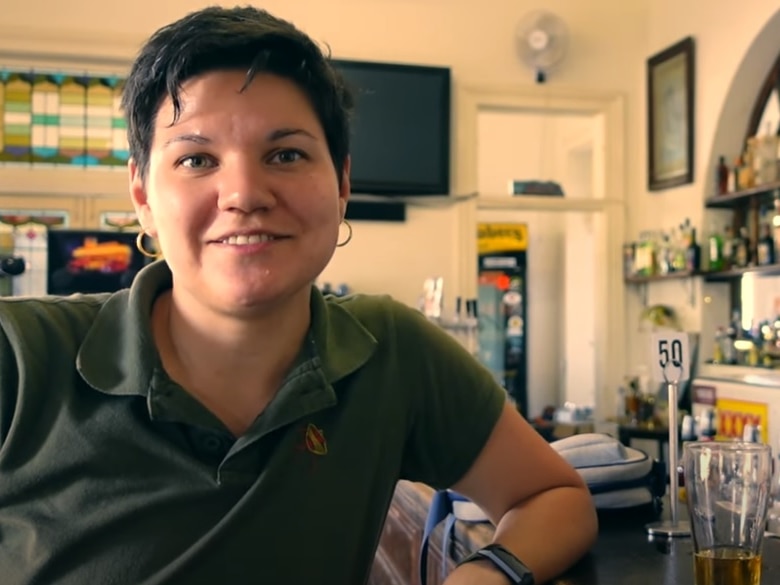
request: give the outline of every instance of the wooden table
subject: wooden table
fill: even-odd
[[[643,520],[635,518],[626,522],[626,516],[602,518],[598,540],[592,550],[576,565],[564,575],[553,581],[554,585],[685,585],[693,583],[692,543],[690,538],[665,539],[648,537]],[[428,505],[433,492],[428,486],[400,481],[397,489],[381,541],[370,582],[371,585],[419,585],[417,569],[419,558],[419,545]],[[493,529],[488,523],[472,524],[457,522],[454,535],[452,550],[447,553],[447,569],[451,570],[455,563],[472,551],[491,541]],[[763,548],[762,585],[780,584],[780,539],[766,539]],[[441,585],[442,527],[440,525],[432,537],[428,565],[428,585]],[[552,530],[541,536],[555,543],[556,531]]]

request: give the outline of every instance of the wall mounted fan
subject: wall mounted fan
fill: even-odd
[[[542,83],[546,81],[548,71],[563,60],[567,52],[569,41],[569,33],[566,24],[559,16],[547,11],[540,10],[526,14],[517,25],[516,32],[516,45],[518,53],[523,62],[535,71],[536,83]]]

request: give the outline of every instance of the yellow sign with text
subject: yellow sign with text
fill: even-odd
[[[764,443],[768,442],[769,411],[767,403],[763,403],[722,398],[718,398],[716,402],[717,422],[717,432],[716,439],[742,439],[744,426],[749,424],[760,428],[760,440]]]
[[[482,255],[494,253],[524,251],[528,248],[528,233],[527,224],[517,223],[478,223],[478,253]]]

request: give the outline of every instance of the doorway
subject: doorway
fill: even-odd
[[[560,406],[569,403],[595,410],[603,377],[599,369],[599,354],[605,351],[599,329],[600,317],[605,311],[603,286],[605,282],[602,249],[607,230],[606,211],[595,202],[606,198],[603,181],[603,155],[604,117],[600,113],[552,112],[512,108],[486,108],[478,111],[476,149],[477,191],[484,204],[477,203],[478,222],[516,222],[528,225],[526,345],[528,417],[539,416],[547,405]],[[519,181],[559,186],[564,195],[512,195],[514,184]],[[484,202],[505,198],[507,205],[492,206]]]

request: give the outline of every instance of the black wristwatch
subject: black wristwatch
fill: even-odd
[[[473,561],[485,559],[489,561],[508,578],[513,585],[535,585],[533,573],[512,553],[500,544],[492,543],[466,557],[460,564],[465,564]]]

